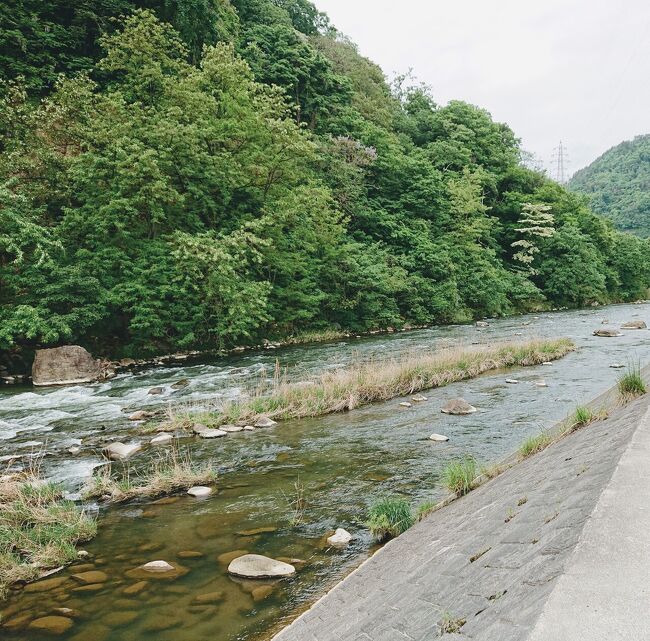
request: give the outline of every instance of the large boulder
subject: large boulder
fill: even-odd
[[[623,329],[632,329],[636,330],[647,329],[647,324],[642,320],[633,320],[628,322],[627,322],[620,327]]]
[[[296,571],[294,566],[287,563],[256,554],[247,554],[234,559],[229,565],[228,571],[231,575],[243,578],[256,579],[281,578],[293,576]]]
[[[441,409],[442,412],[446,414],[457,415],[466,415],[474,413],[478,410],[461,397],[457,399],[453,399],[447,402]]]
[[[138,452],[142,449],[142,444],[138,443],[125,444],[120,442],[109,443],[104,449],[104,452],[109,459],[114,460],[125,460],[129,458],[134,454]]]
[[[32,377],[34,385],[39,386],[77,384],[94,382],[102,377],[100,362],[94,359],[88,351],[81,347],[72,345],[55,348],[37,350],[32,368]]]

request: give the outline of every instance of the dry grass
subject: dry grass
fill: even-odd
[[[73,502],[63,499],[62,490],[57,484],[41,481],[33,471],[21,475],[5,476],[0,480],[0,598],[5,598],[8,586],[17,581],[31,581],[42,575],[44,571],[64,565],[77,558],[76,544],[93,538],[96,533],[96,522]]]
[[[128,466],[121,466],[116,471],[111,464],[102,467],[95,473],[84,490],[84,498],[99,498],[109,503],[119,503],[138,498],[166,495],[198,485],[210,485],[216,481],[217,475],[211,464],[197,466],[192,462],[188,452],[183,453],[174,448],[151,461],[144,470],[135,472]]]
[[[412,352],[397,358],[379,359],[356,364],[347,368],[325,373],[308,385],[288,382],[278,370],[273,383],[261,385],[246,397],[225,403],[218,409],[197,414],[187,407],[185,412],[176,409],[164,429],[188,428],[197,421],[213,427],[225,424],[249,424],[264,416],[277,420],[312,417],[350,410],[373,402],[384,401],[475,377],[492,370],[520,366],[530,366],[557,359],[574,350],[574,346],[569,339],[560,339],[502,343],[491,347],[455,348],[432,352]]]

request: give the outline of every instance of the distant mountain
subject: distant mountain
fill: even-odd
[[[569,184],[571,190],[588,195],[593,209],[611,219],[619,229],[632,232],[640,236],[650,237],[650,134],[635,137],[633,140],[624,142],[606,152],[590,165],[576,173]]]

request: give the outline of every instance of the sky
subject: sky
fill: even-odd
[[[415,0],[313,0],[319,9],[327,13],[335,26],[359,45],[360,52],[380,65],[388,77],[411,70],[416,79],[431,86],[436,101],[441,105],[452,99],[461,99],[488,109],[496,120],[508,123],[522,141],[523,148],[536,155],[555,178],[552,160],[561,140],[567,151],[569,174],[589,164],[609,148],[636,135],[650,133],[650,0]]]

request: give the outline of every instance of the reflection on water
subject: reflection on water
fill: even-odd
[[[449,459],[468,452],[487,464],[514,450],[526,436],[559,420],[576,406],[614,384],[618,373],[608,365],[633,358],[650,359],[650,336],[647,331],[630,331],[615,340],[590,336],[605,317],[617,325],[636,317],[650,320],[650,304],[495,320],[487,330],[456,326],[314,346],[295,347],[177,368],[153,369],[92,386],[37,390],[26,388],[0,392],[0,444],[2,456],[25,455],[42,446],[46,449],[44,472],[75,489],[101,460],[97,452],[110,437],[136,438],[137,428],[125,419],[126,412],[183,399],[196,402],[217,396],[234,397],[265,369],[272,371],[276,357],[297,379],[361,358],[457,343],[488,342],[503,338],[564,335],[573,338],[580,350],[555,364],[507,373],[520,384],[508,385],[502,372],[428,392],[428,402],[399,408],[400,399],[338,415],[284,423],[273,429],[235,434],[219,441],[183,440],[196,460],[214,460],[220,471],[219,494],[203,501],[184,496],[101,511],[99,536],[86,546],[92,557],[57,575],[52,587],[40,593],[38,583],[14,594],[4,609],[2,634],[12,639],[36,641],[50,637],[26,626],[36,618],[50,615],[72,617],[73,625],[59,638],[85,640],[235,641],[268,636],[269,630],[294,614],[367,556],[373,545],[362,523],[369,504],[382,495],[400,494],[415,500],[435,499],[443,494],[437,484],[439,472]],[[295,561],[299,574],[293,579],[273,584],[230,579],[225,572],[232,551],[247,551]],[[188,571],[174,580],[141,580],[126,574],[143,563],[160,559],[179,564]],[[445,399],[461,395],[480,410],[472,416],[454,417],[439,413]],[[344,551],[327,548],[324,538],[337,527],[344,527],[356,537]],[[296,482],[303,486],[307,505],[299,525],[292,524]],[[71,576],[90,569],[103,571],[107,580],[86,586]],[[427,439],[433,431],[451,437],[448,443],[433,443]],[[173,392],[170,384],[184,377],[191,385]],[[147,394],[154,385],[166,388],[162,398]],[[78,455],[67,454],[68,447],[82,443]],[[549,387],[535,385],[542,376]]]

